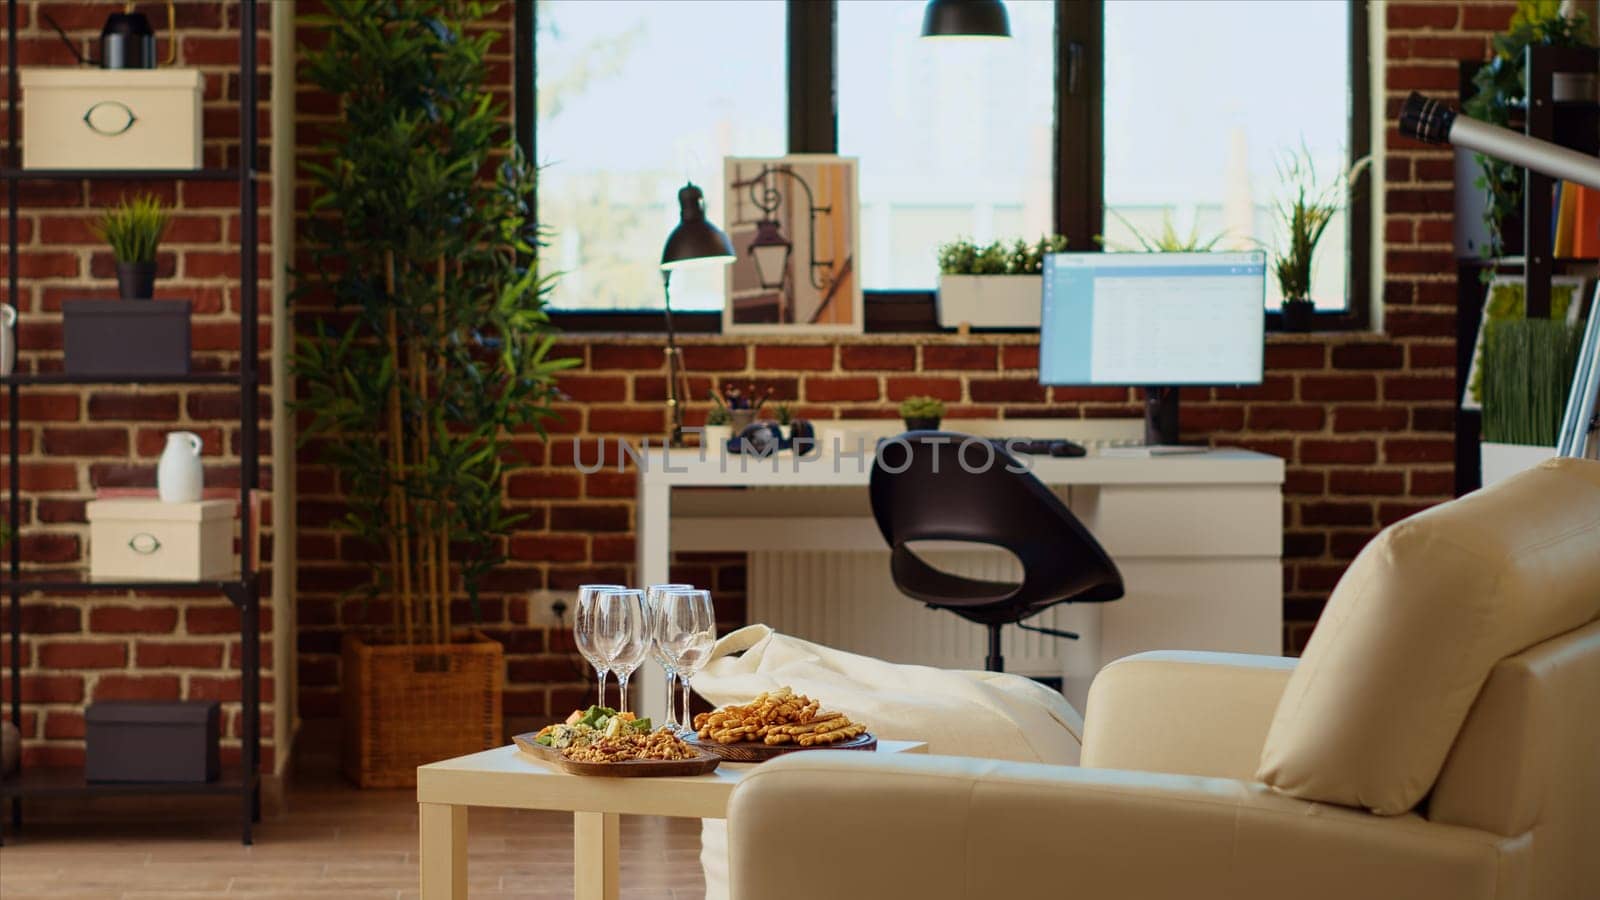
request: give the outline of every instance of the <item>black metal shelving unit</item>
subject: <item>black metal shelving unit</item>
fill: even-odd
[[[1485,273],[1522,277],[1527,317],[1548,317],[1552,279],[1558,273],[1578,272],[1595,267],[1597,259],[1555,258],[1551,225],[1554,178],[1524,168],[1521,245],[1509,248],[1515,255],[1490,260],[1469,254],[1465,247],[1457,246],[1456,398],[1464,393],[1486,295],[1483,279]],[[1555,74],[1593,75],[1600,66],[1600,50],[1589,48],[1530,47],[1526,51],[1526,101],[1520,126],[1525,135],[1600,156],[1600,103],[1591,100],[1559,101],[1552,98]],[[1455,485],[1458,497],[1481,485],[1480,445],[1481,413],[1457,407]],[[1472,76],[1484,63],[1463,62],[1459,72],[1459,100],[1464,103],[1473,94]],[[1469,184],[1457,184],[1456,216],[1481,214],[1463,209],[1462,199],[1479,189]]]
[[[22,715],[21,658],[21,599],[25,594],[142,591],[201,591],[221,594],[239,611],[241,643],[241,761],[237,767],[226,767],[218,781],[193,784],[151,783],[90,783],[80,769],[27,767],[0,782],[0,797],[10,797],[12,829],[20,829],[24,796],[79,797],[109,795],[235,795],[239,798],[242,843],[251,844],[253,825],[260,819],[260,595],[258,577],[246,569],[237,578],[194,582],[91,581],[79,571],[24,571],[19,539],[22,502],[19,475],[19,404],[21,389],[30,386],[107,384],[124,385],[232,385],[240,391],[240,545],[245,559],[253,539],[249,497],[259,480],[258,272],[257,131],[257,0],[239,0],[237,10],[240,17],[238,87],[240,153],[236,167],[189,170],[38,170],[19,168],[18,0],[7,0],[8,104],[8,143],[1,177],[7,188],[8,297],[18,307],[19,184],[32,181],[137,180],[237,181],[239,188],[240,234],[240,364],[238,373],[199,373],[169,376],[82,376],[59,373],[16,374],[0,379],[8,393],[9,559],[1,589],[8,597],[10,634],[10,718],[20,728]]]

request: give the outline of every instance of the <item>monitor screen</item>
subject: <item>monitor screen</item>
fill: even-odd
[[[1041,322],[1040,382],[1049,385],[1111,385],[1162,386],[1259,384],[1263,378],[1265,255],[1262,251],[1183,253],[1067,253],[1048,255],[1044,261]]]

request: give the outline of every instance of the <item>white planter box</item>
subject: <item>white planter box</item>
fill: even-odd
[[[937,301],[938,321],[941,327],[953,328],[965,323],[976,328],[1039,328],[1041,319],[1042,277],[1037,275],[940,275]]]
[[[1483,486],[1488,486],[1510,476],[1534,467],[1540,463],[1557,455],[1557,449],[1553,447],[1518,445],[1483,441],[1480,446],[1481,481]]]
[[[190,69],[139,69],[33,68],[19,71],[23,95],[22,166],[28,169],[196,169],[202,167],[202,127],[201,106],[204,81],[201,71]]]
[[[205,500],[189,503],[171,503],[142,499],[111,499],[90,501],[85,509],[90,526],[90,574],[92,579],[131,579],[161,581],[197,581],[231,576],[238,571],[233,545],[235,500]]]

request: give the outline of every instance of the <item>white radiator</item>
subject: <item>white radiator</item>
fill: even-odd
[[[899,592],[891,580],[887,550],[857,552],[785,551],[752,552],[749,557],[748,618],[804,639],[895,662],[961,669],[982,669],[987,651],[986,629],[949,612],[931,609]],[[1007,627],[1003,634],[1003,653],[1006,671],[1035,676],[1061,676],[1075,668],[1091,674],[1098,668],[1099,611],[1094,604],[1061,604],[1044,612],[1029,623],[1084,633],[1084,640],[1073,641]],[[970,577],[1015,582],[1021,579],[1020,564],[1008,553],[979,551],[927,553],[924,558],[942,570]]]

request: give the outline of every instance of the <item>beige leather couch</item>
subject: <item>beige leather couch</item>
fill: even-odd
[[[1082,767],[837,752],[797,754],[764,765],[737,787],[729,809],[733,900],[796,900],[840,896],[934,900],[1106,900],[1112,898],[1211,900],[1366,900],[1575,900],[1600,897],[1600,483],[1600,462],[1561,460],[1393,526],[1366,548],[1341,581],[1302,660],[1205,653],[1146,653],[1107,666],[1090,691]]]

